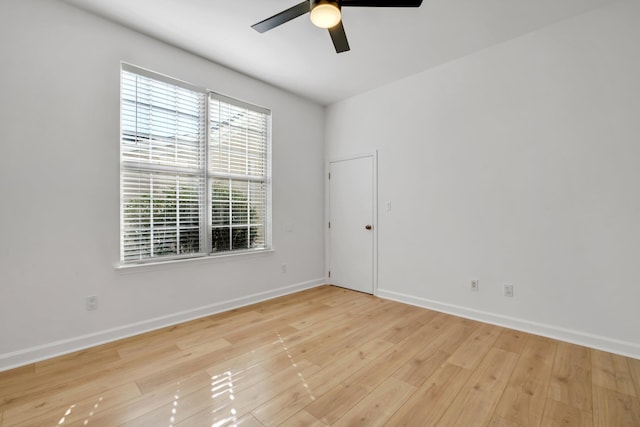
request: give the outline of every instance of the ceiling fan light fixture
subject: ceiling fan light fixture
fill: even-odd
[[[256,31],[263,33],[308,13],[310,14],[310,19],[315,26],[322,28],[327,29],[337,53],[348,52],[350,49],[341,17],[341,7],[418,7],[422,4],[423,0],[302,0],[301,2],[270,17],[251,26]]]
[[[341,20],[341,13],[340,8],[336,2],[328,1],[322,1],[322,0],[313,5],[310,14],[310,19],[315,26],[322,28],[331,28],[338,24]]]

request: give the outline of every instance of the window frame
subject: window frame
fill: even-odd
[[[119,257],[119,267],[147,266],[151,265],[178,262],[195,259],[222,258],[273,251],[272,244],[272,195],[271,172],[272,130],[272,113],[270,109],[237,99],[146,69],[122,61],[120,67],[119,118],[120,122],[119,143],[120,176],[119,193],[120,198]],[[199,214],[200,251],[194,253],[161,255],[135,259],[125,259],[125,188],[123,183],[125,172],[135,170],[130,167],[136,163],[123,159],[124,146],[123,119],[123,78],[124,72],[130,73],[192,91],[204,96],[204,140],[198,143],[203,145],[203,165],[198,174],[203,181],[199,196]],[[237,174],[212,173],[209,160],[211,145],[210,107],[212,99],[239,108],[243,108],[265,116],[264,159],[264,172],[260,177]],[[260,182],[264,185],[263,210],[263,246],[256,248],[236,249],[212,251],[212,234],[213,230],[212,213],[213,201],[211,190],[211,183],[214,178],[225,178],[248,182]],[[154,170],[165,170],[177,174],[181,172],[181,166],[166,166],[150,163],[143,169]],[[229,218],[229,229],[233,230],[233,221]],[[251,228],[248,221],[248,234]]]

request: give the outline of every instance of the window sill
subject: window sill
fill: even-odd
[[[251,257],[269,254],[276,251],[272,248],[268,249],[263,249],[229,253],[217,255],[211,255],[190,257],[177,259],[153,261],[134,263],[116,263],[113,268],[121,273],[149,271],[168,268],[185,264],[200,263],[208,263],[225,262],[239,259],[245,257]]]

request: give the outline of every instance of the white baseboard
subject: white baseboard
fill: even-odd
[[[551,338],[583,346],[640,359],[640,345],[630,342],[622,341],[583,332],[506,316],[441,302],[382,289],[378,289],[375,295],[381,298],[392,300],[453,315],[483,322]]]
[[[328,279],[322,278],[254,294],[164,316],[98,332],[68,339],[49,343],[9,353],[0,354],[0,372],[21,366],[92,347],[154,330],[222,312],[319,286],[328,283]]]

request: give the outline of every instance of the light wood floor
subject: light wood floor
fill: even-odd
[[[438,313],[330,286],[325,286],[1,373],[0,374],[0,417],[2,426],[210,426],[237,425],[245,427],[262,426],[454,426],[640,426],[640,361],[549,339]]]

